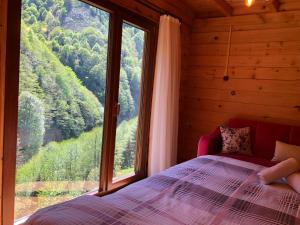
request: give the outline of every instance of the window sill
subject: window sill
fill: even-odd
[[[26,220],[27,221],[30,216],[31,215],[27,216],[21,218],[14,222],[14,225],[21,225],[25,224]]]

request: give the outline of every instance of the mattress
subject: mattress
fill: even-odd
[[[258,225],[300,224],[300,195],[295,192],[287,185],[283,179],[272,185],[266,185],[260,184],[257,174],[264,166],[227,157],[226,156],[202,156],[170,168],[156,175],[133,184],[113,194],[104,197],[88,196],[82,196],[73,200],[41,209],[31,216],[25,224],[30,225],[79,225],[87,224],[91,225],[108,224],[118,224],[143,225],[156,224],[160,225],[199,224],[207,225],[228,224]]]

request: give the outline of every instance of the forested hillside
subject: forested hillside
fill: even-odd
[[[28,26],[22,23],[22,31],[20,77],[19,121],[19,144],[20,154],[24,154],[20,163],[22,163],[32,156],[36,151],[44,142],[53,141],[62,141],[60,140],[79,136],[81,132],[89,130],[97,125],[102,125],[103,117],[103,107],[99,101],[91,91],[81,85],[81,82],[70,68],[63,65],[53,53],[37,36]],[[43,137],[47,137],[45,141]]]
[[[86,181],[99,179],[99,160],[101,156],[102,130],[105,102],[106,74],[109,24],[109,14],[77,0],[22,0],[22,9],[20,63],[19,108],[17,166],[17,196],[31,196],[38,197],[40,192],[45,198],[45,191],[36,191],[33,187],[22,189],[24,183],[64,181]],[[124,24],[123,27],[121,64],[119,94],[119,101],[121,108],[118,123],[114,172],[116,176],[121,175],[126,171],[133,171],[136,132],[141,73],[141,67],[143,51],[144,33],[130,25]],[[17,218],[26,213],[26,206],[22,205],[19,210],[17,201]],[[60,195],[68,195],[68,191],[66,190],[55,194]],[[77,193],[85,192],[81,189]],[[39,205],[33,207],[38,209]]]

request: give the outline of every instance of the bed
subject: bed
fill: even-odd
[[[200,224],[211,225],[224,224],[241,224],[245,225],[262,224],[266,225],[293,224],[300,224],[300,196],[287,185],[284,179],[278,180],[274,185],[266,185],[260,184],[257,174],[264,166],[224,156],[212,155],[201,156],[163,171],[159,174],[133,184],[113,194],[101,198],[94,196],[83,196],[70,201],[45,208],[38,211],[27,220],[26,225],[76,225],[87,224],[91,225],[108,224],[125,224],[138,225],[155,224],[159,225]]]

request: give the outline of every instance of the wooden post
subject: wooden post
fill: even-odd
[[[6,51],[5,46],[6,46],[5,42],[6,42],[5,38],[6,34],[6,18],[7,0],[0,0],[0,203],[0,216],[1,220],[0,221],[0,225],[4,224],[3,223],[2,218],[3,218],[2,209],[3,202],[2,201],[2,188],[3,168],[3,141],[4,109],[4,93],[5,89],[4,88],[5,78],[4,73],[5,75],[5,57]]]

